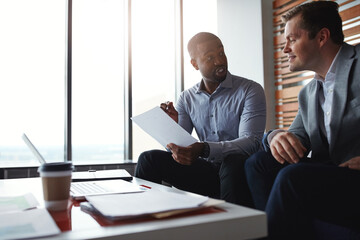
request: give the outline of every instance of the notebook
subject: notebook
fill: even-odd
[[[72,181],[74,182],[85,181],[106,180],[116,179],[120,179],[128,181],[132,180],[134,178],[124,169],[112,169],[110,170],[101,170],[99,171],[93,170],[78,172],[73,172],[72,175]]]
[[[99,180],[95,181],[75,182],[71,182],[70,195],[74,200],[83,200],[87,196],[101,195],[112,194],[118,194],[123,193],[121,194],[129,193],[142,192],[146,190],[146,189],[142,187],[127,181],[120,179],[114,180]]]

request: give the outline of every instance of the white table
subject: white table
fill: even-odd
[[[237,239],[235,240],[248,239],[254,239],[267,236],[267,226],[265,213],[260,211],[228,203],[223,203],[218,206],[225,211],[204,214],[143,222],[128,224],[102,227],[95,219],[88,214],[80,210],[80,207],[74,205],[71,209],[69,223],[70,231],[65,231],[58,235],[41,239],[101,239],[144,240],[148,239],[161,240],[188,240],[193,239],[216,240]],[[42,188],[40,178],[25,178],[23,179],[16,179],[0,180],[0,191],[1,195],[17,195],[32,192],[40,203],[40,208],[44,206],[42,195]],[[139,185],[145,185],[160,191],[168,191],[177,192],[183,194],[192,194],[176,189],[135,178],[134,177],[133,182]]]

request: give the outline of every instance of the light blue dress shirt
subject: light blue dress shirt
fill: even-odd
[[[319,112],[319,115],[324,117],[323,118],[319,124],[322,132],[327,138],[329,144],[330,144],[331,136],[330,125],[332,112],[333,92],[334,92],[335,78],[336,69],[337,57],[341,49],[340,49],[334,59],[325,77],[325,79],[321,78],[319,75],[315,74],[315,79],[320,83],[321,87],[319,91],[319,101],[322,111],[323,112]]]
[[[179,115],[178,122],[186,131],[190,133],[195,129],[200,141],[205,141],[209,143],[210,149],[208,160],[214,162],[221,162],[228,154],[241,154],[249,156],[258,150],[261,145],[261,140],[264,133],[266,118],[266,105],[264,91],[260,84],[244,78],[232,75],[228,72],[226,78],[211,95],[204,91],[203,80],[189,89],[182,92],[176,106]]]

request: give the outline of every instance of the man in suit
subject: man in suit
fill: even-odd
[[[276,130],[269,132],[263,139],[265,150],[251,156],[247,161],[245,166],[248,182],[256,208],[267,211],[269,238],[274,239],[312,239],[314,235],[312,220],[317,219],[344,226],[359,229],[360,225],[360,119],[360,64],[359,59],[360,45],[354,47],[343,42],[342,21],[338,12],[338,4],[330,1],[316,1],[297,6],[284,15],[286,44],[283,50],[288,56],[290,71],[310,70],[315,72],[315,78],[299,92],[299,108],[297,116],[288,131]],[[311,156],[307,155],[311,150]]]

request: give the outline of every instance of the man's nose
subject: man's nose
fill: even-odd
[[[214,65],[222,65],[223,63],[223,58],[221,57],[215,57],[214,61]]]
[[[285,54],[286,53],[290,52],[290,47],[289,49],[287,42],[282,50]]]

